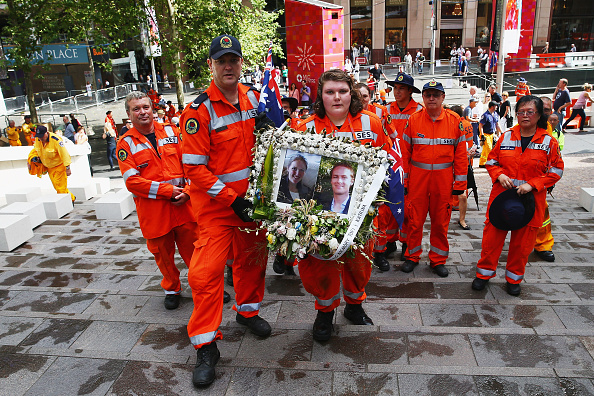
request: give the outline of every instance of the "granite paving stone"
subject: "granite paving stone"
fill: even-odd
[[[0,290],[0,309],[8,302],[12,299],[12,297],[19,293],[18,291],[4,290]]]
[[[546,300],[580,300],[577,294],[569,285],[563,284],[537,284],[535,283],[529,284],[525,282],[521,284],[522,289],[522,293],[520,297],[516,297],[508,295],[505,288],[505,283],[501,283],[496,286],[494,284],[490,285],[490,289],[495,297],[498,300],[507,302],[520,299],[525,300],[537,300],[541,301]]]
[[[44,319],[39,318],[24,318],[13,316],[0,316],[0,345],[17,345],[31,333]]]
[[[361,373],[335,372],[332,385],[334,394],[339,395],[383,395],[385,396],[398,394],[398,377],[396,374],[382,373]]]
[[[148,296],[108,295],[110,294],[104,294],[98,296],[95,300],[84,312],[84,314],[95,315],[131,316],[135,316],[143,307],[150,297]]]
[[[332,394],[332,373],[324,371],[310,371],[288,370],[277,369],[275,370],[265,370],[253,368],[235,368],[232,378],[226,393],[227,396],[265,396],[290,395],[303,396],[304,394],[317,395],[327,395]]]
[[[139,354],[146,353],[152,353],[162,357],[166,360],[167,356],[176,355],[185,355],[190,356],[195,354],[194,348],[188,341],[188,334],[186,325],[162,325],[152,324],[147,327],[140,337],[136,345],[132,348],[131,352]]]
[[[589,352],[593,359],[594,357],[594,337],[579,337],[579,338],[585,347]]]
[[[56,319],[46,319],[27,336],[20,344],[20,346],[31,346],[66,349],[70,347],[76,340],[88,327],[92,322],[88,320]]]
[[[408,346],[407,350],[408,354],[409,364],[414,365],[418,365],[439,366],[443,365],[450,366],[476,366],[477,363],[474,357],[473,352],[466,334],[408,334]]]
[[[482,325],[477,314],[473,305],[457,305],[435,304],[420,304],[420,310],[424,326],[449,326],[472,327],[478,327]]]
[[[139,338],[147,328],[147,324],[139,323],[113,322],[93,321],[72,345],[70,349],[97,350],[102,351],[129,352],[137,342]]]
[[[103,273],[105,274],[100,274],[86,287],[89,289],[102,289],[125,290],[137,290],[142,285],[146,278],[146,276],[135,275],[131,273],[127,274],[113,274]]]
[[[278,329],[273,329],[272,333],[268,338],[263,339],[254,335],[248,331],[237,353],[237,357],[243,359],[253,359],[277,362],[283,367],[292,368],[297,361],[310,361],[312,358],[312,351],[313,339],[310,331],[302,330]]]
[[[22,395],[38,380],[47,369],[57,358],[52,356],[47,356],[31,355],[15,353],[7,353],[0,351],[0,394],[13,396]]]
[[[516,334],[504,335],[488,334],[484,335],[474,334],[468,334],[479,366],[537,367],[584,369],[593,369],[594,361],[577,337],[524,335]]]
[[[58,357],[44,373],[38,381],[27,391],[25,395],[30,396],[53,395],[105,395],[118,377],[127,362],[118,360],[95,359],[64,357]]]
[[[586,283],[569,283],[568,285],[575,293],[580,299],[590,301],[594,301],[594,288],[592,284]]]
[[[471,376],[453,375],[433,375],[411,374],[399,374],[398,379],[400,395],[404,395],[457,396],[469,396],[477,394],[477,388]]]
[[[48,312],[55,313],[82,313],[96,298],[96,294],[84,293],[39,292],[31,291],[22,291],[16,295],[6,304],[2,308],[3,310],[12,311]]]
[[[148,300],[136,315],[138,318],[153,317],[157,317],[165,320],[188,321],[193,311],[193,304],[191,296],[186,295],[184,291],[178,309],[174,310],[166,310],[164,306],[164,294],[161,289],[158,297],[151,296]]]
[[[555,279],[557,281],[569,281],[573,282],[590,281],[594,281],[594,266],[556,266],[554,267],[544,267],[543,269],[548,275],[551,279]]]
[[[594,306],[586,306],[582,305],[580,306],[559,306],[553,308],[555,312],[568,329],[592,329],[594,322]]]
[[[515,328],[519,327],[528,328],[564,328],[564,325],[555,312],[551,307],[530,305],[510,305],[488,304],[475,305],[479,319],[484,326],[495,327]]]
[[[363,304],[364,309],[368,315],[373,321],[376,326],[386,325],[393,326],[399,326],[420,327],[422,324],[421,317],[419,309],[419,305],[415,304],[389,303],[384,303],[382,304],[369,302]],[[343,315],[343,308],[339,308],[339,315],[336,316],[336,324],[351,324]],[[310,321],[312,326],[315,319],[315,313],[312,313]]]
[[[480,396],[504,395],[533,396],[533,395],[552,396],[562,395],[572,393],[565,393],[559,382],[556,378],[545,378],[539,377],[535,378],[517,377],[489,377],[477,376],[475,378]]]

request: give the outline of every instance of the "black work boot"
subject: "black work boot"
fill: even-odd
[[[484,289],[489,281],[489,279],[484,279],[476,277],[473,281],[471,286],[473,290],[475,290],[480,291]]]
[[[230,294],[225,291],[224,292],[223,302],[225,303],[228,303],[229,302],[231,298]]]
[[[404,264],[402,265],[401,270],[402,272],[409,273],[413,271],[414,269],[418,264],[418,263],[411,260],[405,260]]]
[[[247,326],[252,333],[258,336],[263,337],[268,337],[271,333],[271,327],[267,321],[257,315],[249,318],[247,318],[237,313],[236,317],[236,321],[240,324]]]
[[[368,317],[363,308],[361,304],[351,304],[347,303],[344,312],[344,316],[355,325],[373,325],[373,321]]]
[[[521,285],[519,284],[513,284],[509,282],[507,282],[506,285],[506,290],[509,295],[515,296],[519,296],[521,293]]]
[[[386,257],[390,257],[397,249],[397,247],[396,242],[387,242],[386,247],[386,251],[384,252]]]
[[[314,340],[319,341],[327,341],[330,339],[333,327],[334,310],[327,312],[323,312],[318,310],[316,318],[313,325],[313,336]]]
[[[232,266],[227,266],[227,274],[226,281],[227,285],[231,286],[235,285],[233,283],[233,273]]]
[[[181,294],[177,293],[179,294],[166,294],[165,300],[164,301],[164,305],[167,310],[172,310],[177,309],[180,303],[181,298]]]
[[[286,275],[295,276],[296,274],[294,271],[293,265],[291,264],[286,264],[285,266],[284,275]]]
[[[383,252],[375,252],[374,255],[374,265],[377,266],[380,271],[384,272],[389,271],[390,267],[390,264],[386,257],[385,253]]]
[[[402,249],[400,257],[401,262],[406,260],[405,255],[407,247],[407,245],[406,243],[402,243]]]
[[[278,274],[284,274],[285,272],[285,257],[277,254],[273,263],[273,271]]]
[[[192,383],[197,387],[205,387],[210,385],[215,380],[215,366],[219,360],[220,356],[220,353],[214,340],[211,344],[207,344],[196,350],[197,354],[197,359],[193,374]]]

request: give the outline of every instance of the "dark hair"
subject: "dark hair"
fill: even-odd
[[[537,127],[547,130],[547,123],[548,117],[544,113],[544,107],[542,99],[538,97],[531,95],[526,95],[519,99],[520,100],[516,103],[515,110],[516,114],[521,106],[531,102],[535,104],[536,110],[539,115],[539,119],[537,123]]]
[[[451,110],[457,114],[461,117],[463,116],[463,111],[462,106],[458,105],[455,105],[450,108],[450,110]]]
[[[109,109],[106,113],[106,115],[108,115],[112,113],[111,109],[110,111]]]
[[[358,83],[353,87],[357,90],[360,90],[362,88],[366,89],[368,91],[369,95],[371,95],[371,91],[368,85],[363,83]]]
[[[338,69],[333,69],[323,72],[318,81],[317,96],[313,105],[313,109],[316,115],[321,118],[326,117],[326,112],[323,104],[322,95],[324,84],[329,81],[344,82],[348,85],[351,97],[351,102],[349,107],[349,111],[352,116],[354,116],[363,110],[363,104],[358,90],[354,86],[354,81],[345,71]]]
[[[488,105],[489,108],[493,107],[497,107],[498,105],[498,103],[494,101],[490,101]]]
[[[293,89],[293,87],[294,85],[296,90],[297,88],[296,83],[292,82],[294,83],[291,83],[289,89]]]

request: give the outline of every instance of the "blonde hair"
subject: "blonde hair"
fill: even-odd
[[[588,83],[584,83],[584,85],[582,86],[584,90],[592,89],[592,85]]]

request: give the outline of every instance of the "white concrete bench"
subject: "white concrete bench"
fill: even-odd
[[[43,203],[39,202],[16,202],[11,204],[10,204],[0,210],[0,214],[25,215],[29,217],[30,224],[33,229],[41,224],[47,219]]]
[[[579,205],[586,209],[586,210],[590,212],[594,212],[594,188],[582,188],[580,189],[579,198]]]
[[[96,200],[94,204],[95,212],[97,219],[122,220],[135,210],[135,205],[132,194],[124,188],[115,193],[109,193]]]
[[[2,214],[0,217],[0,251],[8,252],[13,250],[34,236],[29,218],[27,215],[16,215]]]
[[[74,194],[76,198],[76,202],[83,202],[89,200],[97,195],[97,183],[92,181],[90,182],[79,182],[68,185],[68,188],[72,194]]]
[[[101,195],[106,193],[111,190],[111,180],[108,178],[97,177],[93,177],[92,180],[96,185],[97,194]]]
[[[33,202],[43,202],[45,212],[48,219],[59,219],[68,213],[73,210],[73,205],[70,194],[55,194],[51,195],[46,195],[41,197]]]
[[[41,196],[42,192],[40,187],[24,187],[15,189],[5,194],[6,198],[6,201],[8,204],[16,202],[31,202],[35,200]]]

